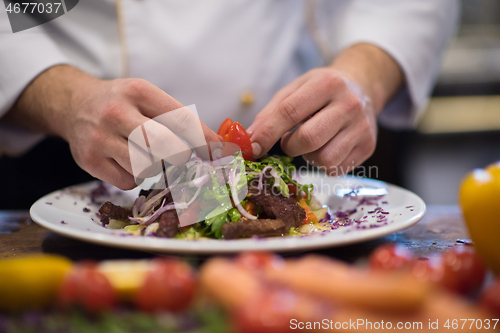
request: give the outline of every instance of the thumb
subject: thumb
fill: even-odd
[[[269,151],[275,143],[279,140],[280,136],[272,135],[273,131],[268,126],[268,121],[272,116],[273,111],[286,99],[302,86],[306,80],[306,76],[301,76],[277,92],[271,100],[256,117],[252,125],[247,129],[252,145],[254,158],[258,158]],[[266,143],[272,143],[269,145]]]

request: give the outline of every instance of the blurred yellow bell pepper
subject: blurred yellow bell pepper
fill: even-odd
[[[464,217],[472,239],[478,252],[486,263],[496,274],[500,274],[500,161],[483,169],[475,169],[465,177],[462,183],[460,191],[460,203]]]
[[[39,309],[49,305],[52,303],[65,274],[71,267],[71,261],[63,257],[52,255],[39,255],[13,259],[0,260],[0,311],[21,311],[27,309]]]

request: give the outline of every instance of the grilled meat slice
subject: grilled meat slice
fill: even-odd
[[[177,213],[175,209],[171,210],[165,212],[161,214],[158,221],[159,225],[156,233],[157,237],[169,238],[173,238],[177,234],[179,221]],[[173,198],[170,192],[165,196],[166,202],[165,204],[173,203]]]
[[[305,216],[305,211],[292,199],[283,197],[281,194],[273,193],[271,186],[266,186],[261,190],[254,186],[250,186],[248,199],[258,205],[262,207],[263,211],[269,218],[263,219],[250,220],[242,217],[237,223],[225,223],[222,229],[223,238],[228,239],[247,238],[255,235],[265,237],[281,236],[287,233],[292,228],[301,226]]]
[[[175,237],[178,231],[178,224],[179,222],[176,210],[169,210],[160,215],[159,222],[158,220],[159,225],[156,234],[158,237],[171,238]]]
[[[256,187],[249,187],[249,200],[262,207],[264,213],[269,217],[273,219],[283,220],[287,232],[291,227],[295,228],[301,226],[303,221],[306,216],[304,209],[299,206],[293,199],[283,197],[281,194],[273,193],[279,191],[269,185],[260,190]]]
[[[132,215],[131,209],[115,205],[107,200],[101,207],[99,211],[101,218],[102,223],[108,224],[110,219],[120,220],[123,221],[127,221],[129,216],[133,216]]]
[[[228,222],[222,228],[222,232],[223,238],[228,239],[248,238],[255,235],[266,237],[281,236],[288,232],[284,222],[279,219],[261,219],[251,220],[242,218],[236,223]]]

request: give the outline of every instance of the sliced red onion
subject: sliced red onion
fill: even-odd
[[[196,179],[199,175],[199,174],[201,167],[198,165],[192,165],[188,170],[186,175],[186,179],[189,181],[191,181],[193,178],[194,175]]]
[[[143,218],[146,214],[146,213],[151,207],[155,207],[158,203],[165,195],[169,193],[170,189],[169,188],[165,188],[157,194],[143,204],[139,209],[139,216]]]
[[[185,203],[171,203],[164,206],[159,209],[152,215],[152,219],[151,222],[153,222],[157,218],[163,213],[166,211],[174,209],[180,209],[178,210],[185,209],[189,206]]]
[[[176,186],[184,176],[185,175],[185,171],[184,170],[174,182],[171,183],[173,184],[169,184],[169,187]]]
[[[237,164],[235,168],[230,170],[229,173],[229,184],[231,187],[232,183],[235,187],[238,184],[241,178],[241,175],[244,171],[244,162],[242,161],[238,164]],[[237,175],[236,173],[238,169],[238,166],[242,171],[243,172],[239,172]]]
[[[145,196],[141,195],[135,201],[133,205],[132,210],[133,217],[138,217],[139,209],[144,203],[146,199]]]
[[[154,215],[155,217],[156,212],[151,215],[142,216],[136,217],[129,217],[130,220],[133,221],[137,222],[142,225],[145,224],[150,221],[150,220]],[[165,205],[166,199],[167,198],[164,198],[160,208],[159,211]]]
[[[274,178],[274,182],[273,186],[276,187],[280,187],[281,179],[281,178],[278,173],[275,169],[271,167],[271,176],[275,177]]]
[[[142,223],[145,219],[145,217],[129,217],[131,216],[128,217],[130,221],[135,222],[139,224],[143,224]]]
[[[236,188],[234,187],[231,188],[233,202],[240,213],[243,216],[251,220],[257,219],[257,217],[249,213],[242,207],[240,201],[239,203],[239,199],[235,193],[236,193]]]
[[[148,209],[144,211],[139,214],[139,216],[140,218],[142,214],[142,217],[151,215],[154,211],[155,206],[153,205],[148,208]]]
[[[202,187],[200,186],[195,193],[188,203],[182,203],[178,205],[185,205],[186,208],[196,199],[201,191]],[[182,208],[180,209],[185,209],[183,208]]]
[[[162,191],[159,189],[152,189],[151,191],[146,198],[145,202],[146,201],[147,201],[160,192]]]
[[[195,186],[199,188],[200,187],[204,185],[209,179],[210,175],[208,173],[200,177],[195,179],[192,181]]]
[[[166,211],[174,209],[186,209],[188,205],[184,203],[176,204],[177,203],[172,203],[165,205],[166,199],[164,199],[162,203],[162,206],[155,212],[152,215],[141,218],[129,218],[130,220],[138,222],[141,225],[148,225],[155,221],[160,215]]]
[[[146,216],[141,218],[142,217],[136,218],[128,218],[131,220],[137,222],[142,225],[147,225],[153,222],[164,212],[169,210],[176,209],[180,210],[185,209],[195,200],[201,191],[201,185],[195,193],[188,203],[172,203],[165,205],[165,198],[160,208],[155,212],[151,215]]]
[[[211,163],[207,162],[203,162],[202,165],[202,171],[203,171],[207,170],[208,172],[208,173],[212,172],[213,168],[214,170],[215,168]]]
[[[229,172],[228,181],[230,186],[233,186],[234,184],[234,176],[232,170]]]

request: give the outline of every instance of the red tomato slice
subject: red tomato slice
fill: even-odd
[[[218,130],[217,134],[223,137],[224,138],[227,133],[228,135],[228,133],[233,122],[230,118],[226,118],[220,126]]]
[[[91,313],[96,314],[110,309],[117,303],[117,296],[112,286],[106,276],[98,270],[95,263],[83,263],[77,266],[66,276],[60,288],[58,296],[58,302],[61,306],[66,307],[73,305],[83,306],[84,309]]]
[[[291,198],[296,201],[298,202],[301,201],[302,197],[304,199],[308,199],[307,193],[303,192],[301,194],[297,186],[297,185],[290,183],[287,184],[287,185],[289,189],[289,193]]]
[[[301,207],[305,210],[306,214],[306,216],[303,221],[302,224],[305,225],[311,222],[313,222],[313,223],[318,221],[318,219],[316,216],[307,204],[304,198],[302,198],[298,203],[300,207]]]
[[[231,126],[228,134],[224,137],[226,142],[230,142],[238,145],[243,153],[243,158],[246,160],[253,160],[252,155],[253,150],[252,147],[251,142],[247,133],[243,127],[238,122],[234,122]]]
[[[290,197],[296,201],[300,201],[301,197],[300,198],[299,190],[296,184],[288,183],[287,185],[289,189],[289,191]]]
[[[179,260],[175,259],[162,258],[153,260],[155,267],[146,277],[144,282],[135,295],[135,303],[138,308],[144,311],[154,312],[165,311],[177,312],[185,310],[191,303],[195,295],[196,278],[194,272],[188,264]]]

